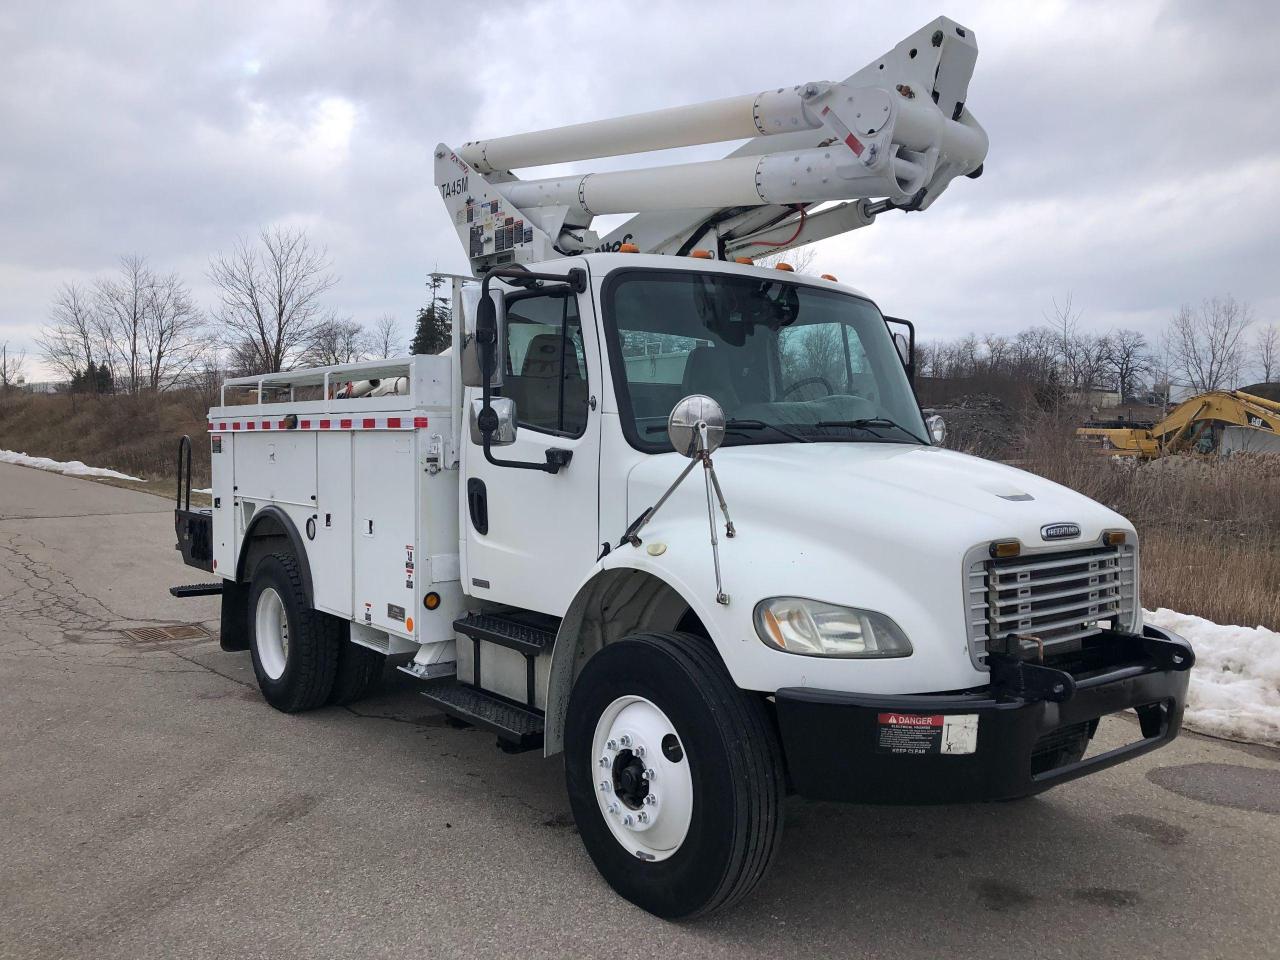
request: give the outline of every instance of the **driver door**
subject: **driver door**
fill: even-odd
[[[556,473],[494,465],[464,429],[466,589],[472,596],[559,616],[563,614],[600,551],[598,508],[600,358],[590,294],[578,295],[558,285],[545,284],[532,292],[511,288],[506,299],[506,321],[502,330],[503,384],[494,393],[515,401],[517,430],[515,442],[491,448],[496,459],[545,464],[547,449],[554,447],[571,452],[570,462]],[[467,389],[467,411],[480,389]]]

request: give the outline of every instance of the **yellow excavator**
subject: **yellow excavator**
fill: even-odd
[[[1149,425],[1120,421],[1092,421],[1077,429],[1076,434],[1081,440],[1096,445],[1104,454],[1142,459],[1152,459],[1172,453],[1196,453],[1206,455],[1225,455],[1236,452],[1280,453],[1280,402],[1240,391],[1210,391],[1190,398],[1177,405],[1160,421]]]

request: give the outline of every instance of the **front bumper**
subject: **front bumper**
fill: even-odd
[[[1049,668],[1008,661],[992,664],[992,685],[979,691],[936,695],[869,695],[804,688],[787,688],[776,691],[777,714],[789,773],[797,792],[811,799],[923,804],[1007,799],[1030,795],[1146,753],[1172,740],[1180,728],[1194,654],[1188,642],[1168,631],[1146,625],[1141,636],[1102,633],[1087,654]],[[1099,717],[1132,708],[1137,709],[1142,737],[1136,741],[1080,761],[1044,768],[1061,738],[1095,729]]]

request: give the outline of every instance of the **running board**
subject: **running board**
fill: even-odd
[[[454,621],[454,630],[474,640],[488,641],[515,650],[526,655],[537,656],[553,645],[559,621],[555,618],[529,612],[517,614],[474,613]]]
[[[433,705],[451,717],[495,733],[502,748],[510,753],[541,748],[543,742],[544,716],[455,680],[445,680],[432,683],[421,694]]]
[[[203,583],[169,587],[169,593],[176,598],[185,598],[207,596],[221,595],[223,591],[223,582]]]

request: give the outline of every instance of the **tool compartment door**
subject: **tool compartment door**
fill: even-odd
[[[314,601],[317,608],[347,619],[353,617],[352,602],[352,435],[349,431],[321,432],[317,437],[317,483],[316,538],[310,549]]]
[[[418,561],[415,483],[417,466],[416,435],[410,431],[354,431],[352,435],[352,479],[353,497],[352,556],[354,561],[352,618],[369,626],[411,637],[406,621],[417,616],[414,603]]]

